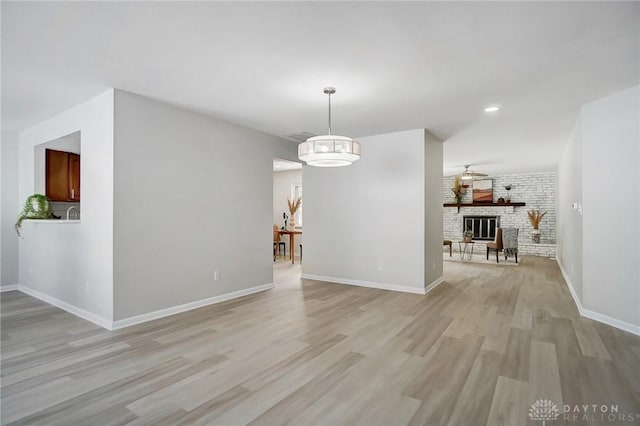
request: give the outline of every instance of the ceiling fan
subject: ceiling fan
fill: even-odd
[[[465,165],[465,169],[463,173],[459,177],[463,180],[472,180],[477,177],[484,177],[488,176],[487,174],[473,171],[474,170],[469,169],[470,165]]]

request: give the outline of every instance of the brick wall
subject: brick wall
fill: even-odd
[[[456,207],[443,207],[443,224],[444,238],[454,241],[454,250],[458,250],[457,243],[462,237],[463,215],[495,215],[500,216],[500,226],[504,228],[509,227],[515,227],[519,229],[519,236],[518,241],[519,253],[549,257],[555,257],[556,219],[556,174],[553,172],[543,173],[513,174],[492,176],[493,184],[493,199],[496,203],[499,197],[508,198],[504,185],[512,184],[512,188],[510,192],[511,202],[526,202],[526,207],[501,206],[495,207],[461,207],[459,214]],[[541,237],[541,244],[534,244],[531,240],[532,227],[529,221],[527,213],[531,209],[547,212],[540,225]],[[443,182],[444,203],[456,202],[451,189],[453,187],[454,177],[444,177]],[[482,253],[486,250],[485,242],[477,241],[473,252]],[[470,187],[462,199],[462,203],[472,203],[472,188]]]

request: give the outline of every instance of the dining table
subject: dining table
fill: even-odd
[[[294,264],[294,239],[295,235],[301,235],[303,231],[293,230],[280,230],[278,231],[280,235],[289,235],[289,246],[290,256],[292,264]]]

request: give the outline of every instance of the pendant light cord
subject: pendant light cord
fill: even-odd
[[[328,93],[328,135],[331,135],[331,93]]]

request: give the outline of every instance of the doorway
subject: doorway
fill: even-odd
[[[302,201],[303,190],[302,179],[302,164],[297,162],[274,158],[273,163],[273,216],[274,238],[274,265],[284,264],[299,265],[303,254],[302,239],[304,220]],[[290,213],[293,206],[295,213]]]

